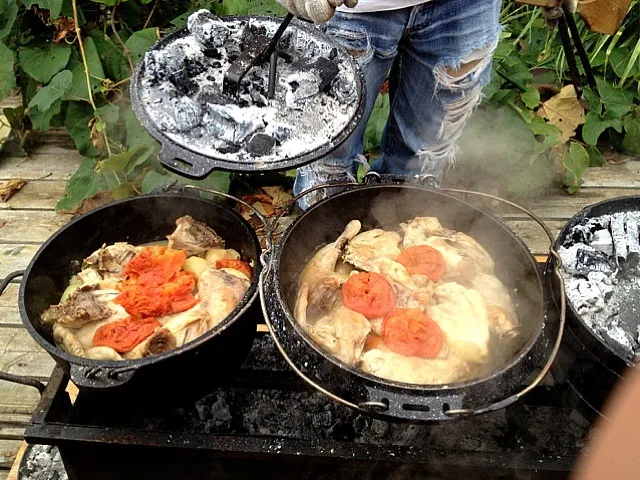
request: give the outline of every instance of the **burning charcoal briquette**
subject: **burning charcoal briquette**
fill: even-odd
[[[574,226],[568,234],[565,239],[563,246],[568,247],[577,243],[590,244],[592,241],[594,233],[600,230],[607,230],[610,224],[610,220],[608,216],[601,216],[603,217],[592,218],[588,219],[585,223]]]
[[[628,254],[627,237],[625,229],[625,213],[617,213],[612,216],[610,224],[615,254],[618,262],[624,262],[626,259]]]
[[[256,133],[252,138],[248,144],[246,148],[248,152],[256,156],[264,156],[269,154],[272,150],[275,145],[276,140],[272,137],[263,133]]]
[[[230,34],[230,30],[222,20],[208,10],[201,9],[188,17],[187,27],[190,33],[204,46],[210,48],[214,48],[223,46]]]
[[[261,118],[249,115],[246,112],[234,105],[218,105],[210,107],[204,117],[204,124],[207,129],[215,138],[231,144],[239,144],[259,129],[264,127],[264,123]]]
[[[341,72],[334,80],[330,93],[342,104],[348,105],[356,101],[358,94],[356,90],[356,85],[354,80],[348,76],[345,72]]]
[[[297,61],[292,64],[292,68],[301,71],[313,71],[318,74],[321,80],[319,87],[319,91],[326,91],[339,73],[340,69],[336,63],[324,57],[321,57],[313,61],[304,58]]]
[[[199,125],[202,117],[202,112],[199,105],[190,98],[188,97],[182,97],[173,100],[173,106],[176,124],[179,131],[184,132],[189,131],[198,125]]]
[[[590,246],[604,254],[608,256],[613,256],[613,240],[611,234],[608,230],[604,229],[602,230],[598,230],[594,233],[591,241]]]
[[[173,73],[182,70],[186,56],[185,50],[182,45],[174,43],[160,50],[151,50],[146,53],[144,58],[145,78],[149,79],[154,84],[158,84],[168,79]]]
[[[212,85],[207,85],[202,87],[199,93],[198,92],[197,100],[201,105],[206,106],[207,104],[216,105],[226,105],[232,101],[227,96],[223,94],[219,87]]]
[[[291,137],[293,133],[293,129],[291,126],[280,123],[271,122],[265,129],[265,133],[275,138],[276,142],[281,143],[285,142]]]
[[[598,251],[585,249],[578,249],[576,253],[576,262],[575,269],[580,273],[586,275],[590,272],[596,271],[604,273],[608,275],[612,274],[615,270],[615,266],[610,257]]]
[[[628,251],[627,263],[631,266],[637,265],[640,258],[640,236],[637,216],[632,214],[627,214],[626,219],[626,230],[627,236],[626,240]]]
[[[296,71],[280,77],[280,83],[287,91],[285,101],[288,107],[295,107],[297,103],[314,96],[318,94],[320,90],[321,78],[315,71],[310,71],[304,72]]]

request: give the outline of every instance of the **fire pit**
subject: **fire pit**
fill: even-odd
[[[180,409],[160,415],[120,416],[106,413],[96,401],[81,394],[72,405],[64,389],[68,380],[60,370],[55,371],[26,434],[28,442],[58,445],[71,480],[86,479],[97,480],[153,478],[157,480],[185,478],[212,479],[339,478],[360,479],[383,478],[475,478],[567,478],[587,437],[588,424],[567,405],[568,388],[548,382],[511,407],[478,417],[461,419],[455,424],[406,425],[377,420],[338,404],[308,389],[287,366],[268,335],[258,332],[251,355],[235,377],[203,398]]]

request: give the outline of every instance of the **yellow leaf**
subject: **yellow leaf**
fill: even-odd
[[[270,187],[261,187],[272,199],[273,206],[277,208],[281,208],[287,205],[292,199],[292,195],[279,186]]]
[[[562,131],[561,137],[563,141],[568,141],[575,133],[576,128],[580,125],[584,124],[585,118],[585,113],[576,96],[573,85],[567,85],[557,94],[544,103],[537,113]]]

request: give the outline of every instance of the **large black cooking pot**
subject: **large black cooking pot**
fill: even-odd
[[[260,259],[261,249],[255,233],[246,221],[228,206],[194,196],[162,193],[113,202],[83,215],[63,227],[44,243],[25,270],[19,293],[19,310],[25,327],[31,335],[69,375],[72,381],[85,393],[105,395],[119,408],[166,406],[200,396],[211,391],[214,385],[243,363],[251,348],[260,311],[257,303],[258,279],[261,269]],[[98,361],[70,355],[55,346],[50,331],[42,326],[39,315],[48,307],[58,302],[72,275],[78,272],[83,259],[106,243],[127,242],[136,245],[163,240],[175,229],[175,219],[188,214],[213,228],[225,240],[228,247],[235,249],[245,258],[254,261],[256,274],[244,299],[228,317],[215,328],[199,338],[179,348],[163,354],[130,361]]]
[[[271,253],[271,267],[265,274],[261,288],[261,296],[272,333],[280,348],[294,370],[315,388],[339,402],[385,419],[420,421],[445,420],[468,414],[482,413],[507,406],[528,390],[522,391],[521,384],[542,363],[554,329],[547,319],[548,300],[543,287],[543,278],[534,258],[524,243],[502,222],[481,209],[444,192],[397,184],[375,184],[352,188],[316,204],[303,215],[285,232]],[[399,224],[417,216],[437,216],[444,227],[464,232],[472,236],[487,249],[496,262],[496,274],[511,291],[526,342],[506,365],[484,378],[448,385],[427,386],[398,383],[372,376],[343,363],[321,349],[303,330],[293,316],[298,280],[304,266],[319,248],[336,239],[350,220],[357,219],[362,222],[363,230],[374,228],[397,229]],[[558,345],[557,338],[549,359],[537,381],[547,372]],[[560,336],[563,322],[558,325]]]
[[[601,415],[602,406],[615,385],[624,380],[624,374],[631,364],[602,340],[584,320],[572,305],[571,301],[567,300],[567,319],[566,332],[556,361],[553,366],[554,378],[565,380],[577,395],[575,405],[583,415],[591,419]],[[557,237],[556,249],[564,244],[573,228],[591,218],[631,211],[640,211],[640,196],[627,196],[596,203],[580,211],[566,224]],[[630,298],[629,301],[639,305],[640,298]]]

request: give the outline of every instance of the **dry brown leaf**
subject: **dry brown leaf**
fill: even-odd
[[[97,118],[93,118],[93,119],[89,121],[88,126],[90,129],[90,138],[92,145],[96,148],[100,150],[104,149],[106,146],[104,136],[98,129],[98,123]]]
[[[8,139],[11,133],[11,127],[8,120],[5,115],[0,115],[0,148],[4,142]]]
[[[23,180],[18,178],[14,179],[8,180],[0,184],[0,201],[6,202],[27,183]]]
[[[54,20],[53,24],[56,29],[53,39],[53,43],[61,43],[71,34],[75,35],[75,23],[73,18],[67,17],[60,17]]]
[[[292,195],[279,186],[272,187],[261,187],[272,199],[272,203],[274,207],[278,208],[282,208],[286,206],[292,199]]]
[[[585,114],[584,110],[576,96],[574,88],[571,84],[562,88],[560,92],[542,104],[538,111],[538,115],[546,119],[561,130],[561,137],[564,141],[568,141],[575,133],[576,128],[580,125],[584,124],[585,118]]]
[[[74,214],[74,218],[97,208],[101,206],[114,200],[113,194],[109,191],[103,191],[99,192],[91,197],[83,199],[79,206],[73,209],[65,210],[60,210],[59,213]]]
[[[270,196],[266,194],[262,193],[256,193],[254,194],[248,195],[241,197],[243,198],[241,199],[250,204],[252,204],[256,202],[259,202],[271,204],[272,200]]]

